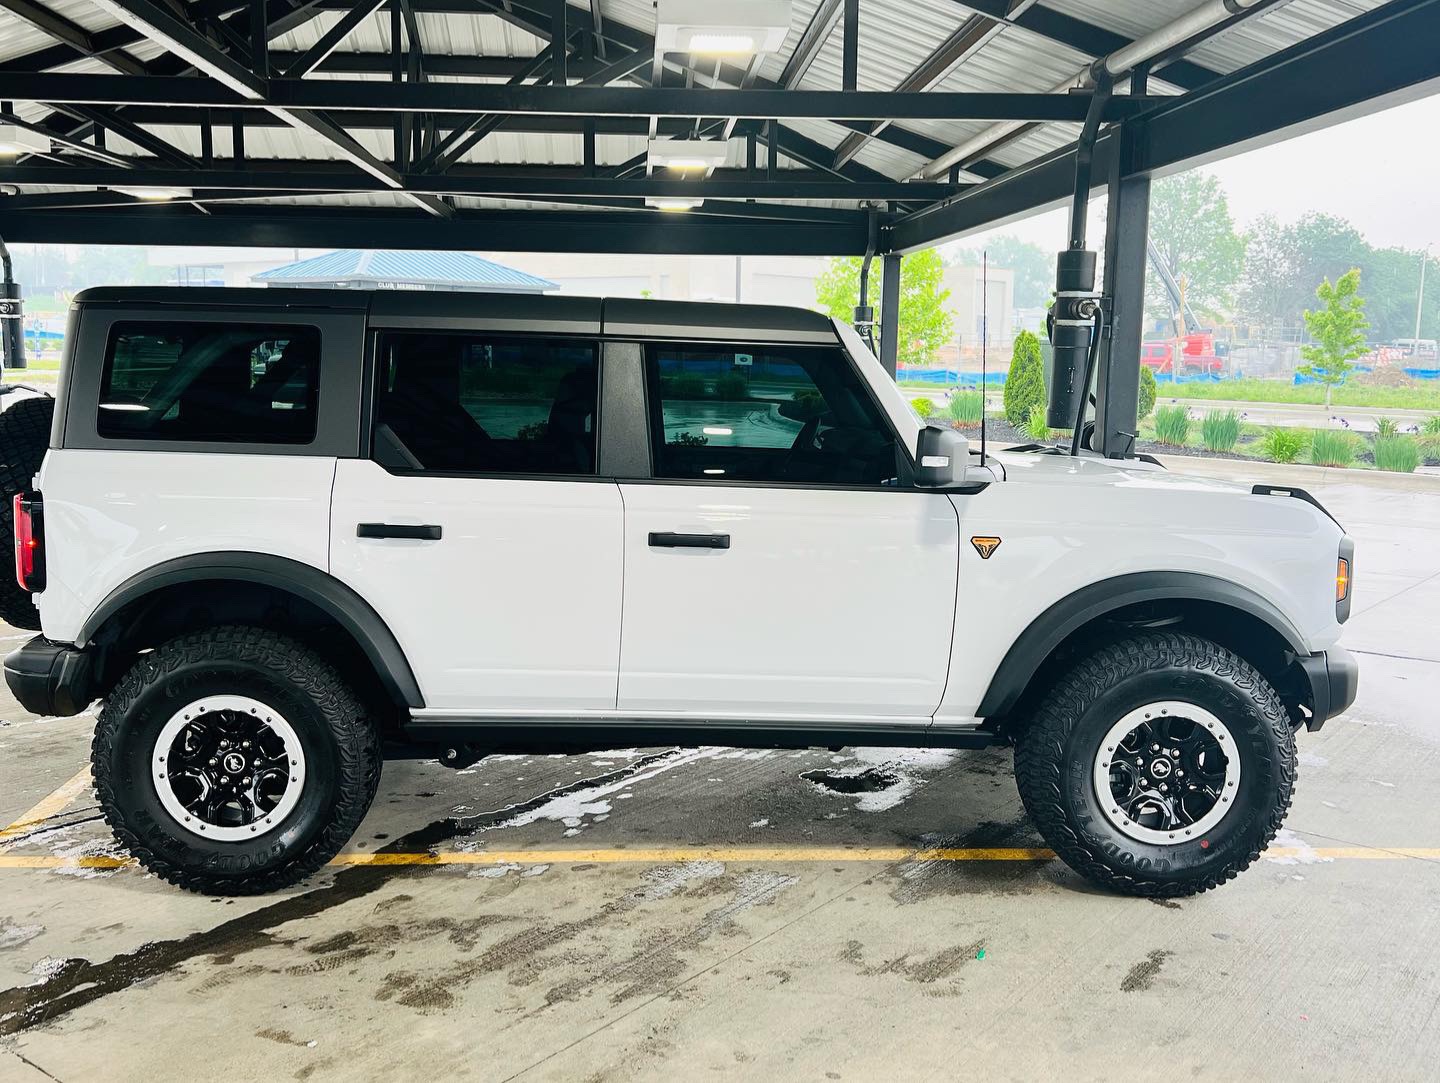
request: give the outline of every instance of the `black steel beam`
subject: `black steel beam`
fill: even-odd
[[[1005,26],[1003,21],[977,14],[970,17],[910,72],[896,87],[896,93],[928,92],[958,66],[978,51]],[[875,121],[870,131],[847,135],[835,151],[834,164],[840,166],[851,160],[866,144],[873,135],[889,125],[887,119]],[[1036,0],[1010,0],[1009,7],[1017,10],[1032,5]]]
[[[1146,174],[1127,175],[1126,167],[1135,152],[1136,131],[1123,124],[1118,134],[1120,152],[1112,157],[1108,186],[1103,292],[1110,304],[1110,336],[1101,343],[1095,398],[1095,431],[1090,447],[1114,459],[1131,455],[1137,438],[1140,354],[1145,322],[1144,310],[1150,179]]]
[[[1137,175],[1270,143],[1316,126],[1316,122],[1336,113],[1348,118],[1375,109],[1377,103],[1413,99],[1440,88],[1440,54],[1430,44],[1440,39],[1440,0],[1393,0],[1386,4],[1248,66],[1191,94],[1162,100],[1139,119],[1138,148],[1124,175]],[[883,242],[886,247],[907,251],[1032,213],[1068,198],[1074,186],[1074,147],[1063,149],[1019,167],[936,206],[902,217],[887,229]],[[1107,177],[1118,138],[1114,132],[1103,132],[1095,144],[1094,177]]]
[[[0,0],[0,7],[10,11],[21,19],[41,30],[76,53],[99,60],[121,73],[142,74],[145,68],[138,60],[120,51],[102,51],[93,34],[80,25],[33,0]]]
[[[1011,0],[956,0],[959,5],[1022,28],[1039,36],[1095,58],[1106,56],[1132,43],[1133,39],[1046,6],[1038,4],[1012,16],[1006,13]],[[1165,66],[1153,74],[1184,90],[1196,89],[1221,77],[1221,73],[1189,61],[1180,60]]]
[[[824,119],[867,120],[899,118],[1081,122],[1088,108],[1087,94],[936,92],[860,92],[747,89],[547,86],[527,85],[392,83],[372,81],[273,79],[263,86],[247,72],[234,81],[247,92],[206,79],[72,73],[0,74],[0,99],[59,103],[198,106],[339,111],[366,110],[602,116],[737,117],[755,119]],[[1133,115],[1149,103],[1115,98],[1104,119],[1114,121]],[[233,71],[234,61],[212,62],[208,74]]]
[[[357,237],[376,248],[407,249],[741,255],[856,255],[864,253],[867,233],[864,217],[858,214],[852,223],[745,221],[645,212],[509,212],[501,214],[465,214],[443,221],[415,213],[367,213],[315,208],[217,208],[208,216],[190,214],[188,208],[128,208],[108,212],[60,211],[6,212],[0,200],[0,234],[12,242],[99,244],[152,244],[158,235],[171,245],[237,245],[331,247],[354,246]]]
[[[246,170],[232,170],[147,166],[139,171],[145,184],[161,187],[184,187],[194,189],[381,192],[394,189],[409,194],[486,196],[513,198],[543,198],[549,196],[602,197],[692,196],[719,199],[766,199],[882,201],[930,201],[954,195],[959,188],[948,183],[838,180],[786,177],[773,182],[746,180],[743,169],[701,179],[676,179],[663,174],[625,178],[584,178],[582,170],[528,171],[523,167],[502,172],[479,170],[448,174],[397,174],[398,187],[363,173],[330,169],[312,171],[259,169],[253,161]],[[137,184],[137,172],[104,165],[77,164],[72,166],[0,165],[0,182],[14,184],[107,186]]]
[[[301,78],[318,68],[350,33],[363,21],[367,19],[388,0],[357,0],[356,5],[322,35],[313,46],[295,59],[285,64],[274,64],[285,78]],[[386,57],[387,67],[390,60]]]

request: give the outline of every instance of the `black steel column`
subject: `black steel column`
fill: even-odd
[[[1138,126],[1126,123],[1120,126],[1118,152],[1113,156],[1109,179],[1103,293],[1109,304],[1110,335],[1101,347],[1096,395],[1095,432],[1091,447],[1111,458],[1131,457],[1138,427],[1139,359],[1143,331],[1150,185],[1149,175],[1123,176],[1127,162],[1132,161]]]
[[[897,253],[886,253],[882,259],[882,275],[879,325],[880,329],[880,360],[889,374],[894,378],[897,372],[901,270],[901,256]]]

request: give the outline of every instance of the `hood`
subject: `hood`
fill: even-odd
[[[1152,489],[1171,492],[1180,491],[1246,495],[1251,491],[1248,485],[1168,472],[1162,465],[1135,459],[1120,460],[1103,458],[1093,453],[1083,453],[1078,457],[1047,452],[1001,450],[989,454],[1003,465],[1006,483],[1061,484],[1069,486],[1105,486],[1132,489]]]

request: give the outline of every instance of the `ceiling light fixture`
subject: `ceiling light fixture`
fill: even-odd
[[[744,55],[774,53],[780,50],[790,29],[792,6],[790,0],[657,0],[656,48],[659,52],[716,55]]]
[[[112,187],[112,191],[130,196],[136,199],[155,202],[191,198],[193,194],[192,189],[186,188],[150,186],[134,187],[118,187]]]
[[[704,202],[703,198],[673,197],[646,197],[646,206],[666,212],[685,212],[701,207]]]
[[[708,174],[716,168],[724,164],[728,156],[728,143],[715,140],[651,139],[647,149],[647,164],[656,167],[663,167],[675,172],[687,174]]]

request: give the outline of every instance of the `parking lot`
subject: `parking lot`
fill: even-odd
[[[1101,895],[1044,852],[1015,795],[1009,751],[634,749],[572,757],[493,757],[457,774],[426,761],[388,763],[375,807],[342,858],[304,887],[256,900],[186,895],[126,865],[99,819],[86,773],[91,717],[39,722],[0,698],[0,856],[0,1076],[5,1079],[192,1078],[201,1057],[208,1077],[325,1079],[374,1078],[621,1079],[736,1074],[817,1079],[894,1077],[1079,1078],[1165,1074],[1431,1078],[1440,1048],[1440,920],[1433,902],[1440,890],[1440,623],[1440,487],[1337,480],[1314,489],[1357,540],[1357,596],[1344,641],[1364,662],[1359,701],[1318,734],[1302,734],[1298,799],[1276,847],[1237,881],[1192,900],[1150,901]],[[7,650],[24,634],[0,628]]]

